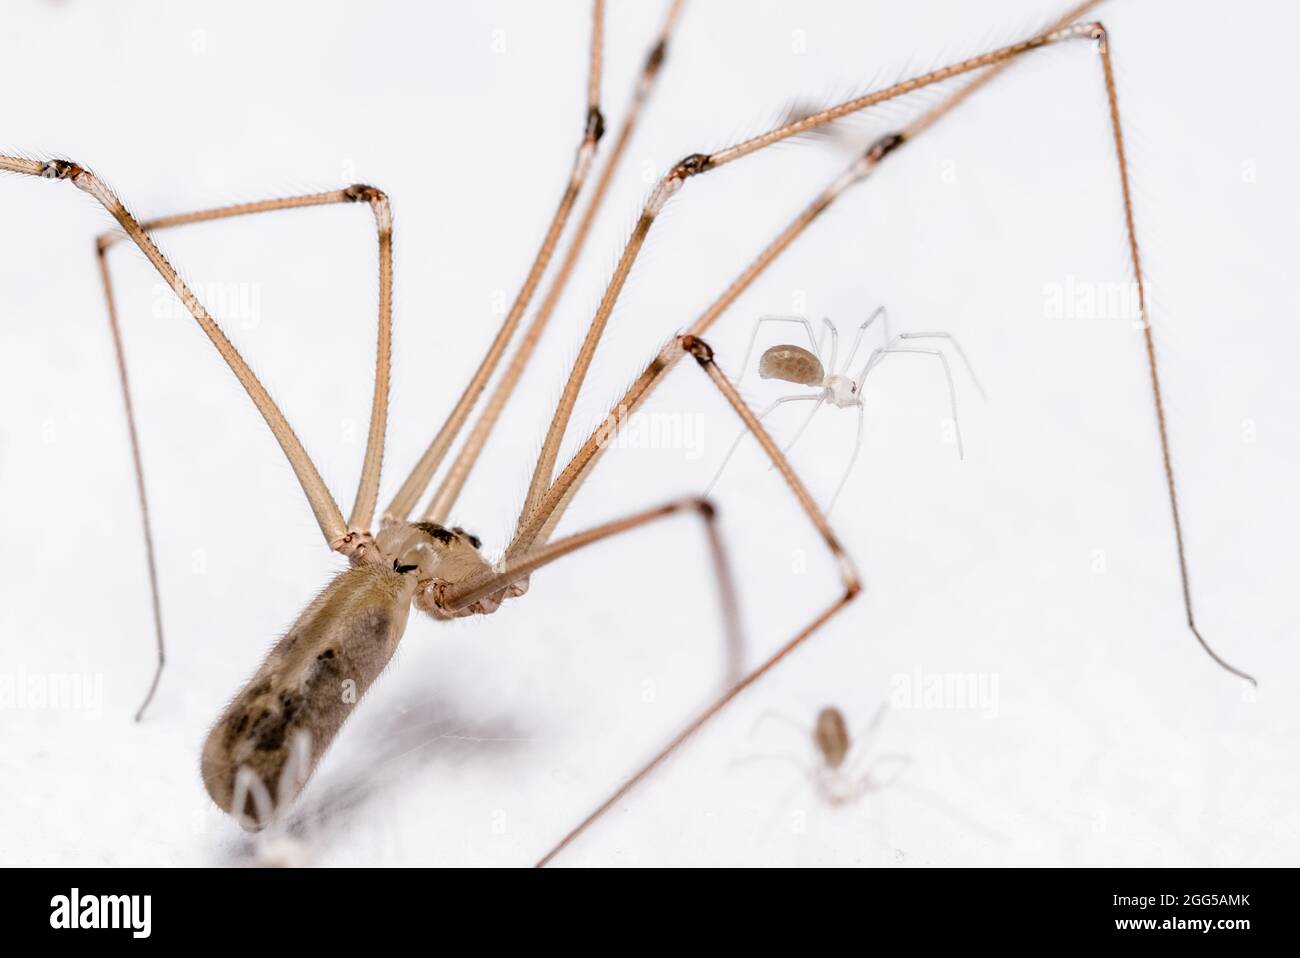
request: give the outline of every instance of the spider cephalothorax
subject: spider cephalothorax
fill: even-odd
[[[473,577],[491,572],[492,566],[481,554],[481,539],[458,526],[448,528],[436,522],[425,520],[411,523],[397,522],[385,526],[376,537],[376,545],[383,558],[397,572],[414,577],[417,584],[413,600],[415,607],[439,620],[495,612],[504,598],[517,594],[508,587],[462,608],[451,608],[445,601],[446,590],[461,585]]]

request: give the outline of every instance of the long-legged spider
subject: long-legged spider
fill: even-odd
[[[760,423],[784,404],[813,401],[813,407],[781,451],[788,456],[821,408],[828,403],[840,409],[857,409],[857,425],[853,447],[839,482],[823,510],[829,517],[851,474],[862,447],[865,419],[864,387],[868,375],[889,355],[922,355],[938,360],[947,386],[955,444],[959,458],[964,458],[955,385],[948,359],[942,350],[904,343],[931,340],[945,340],[953,347],[981,395],[985,393],[958,341],[949,333],[940,331],[891,334],[887,312],[884,306],[878,308],[859,326],[843,363],[837,365],[838,329],[830,319],[824,319],[824,335],[819,339],[807,317],[765,316],[757,320],[741,368],[744,377],[763,322],[790,322],[804,326],[812,350],[788,342],[767,348],[759,359],[759,377],[810,387],[814,391],[781,396],[770,403],[758,416]],[[866,332],[879,318],[884,331],[883,344],[873,349],[855,375],[850,375]],[[747,432],[742,430],[726,453],[705,495],[713,489]]]
[[[679,4],[672,5],[663,33],[651,51],[619,138],[547,295],[460,450],[424,510],[411,516],[507,351],[541,282],[590,170],[604,126],[599,107],[603,4],[596,2],[585,121],[573,169],[537,255],[499,333],[452,412],[373,529],[386,422],[392,299],[392,227],[388,197],[369,185],[138,221],[99,177],[77,162],[0,155],[0,171],[69,182],[101,203],[174,292],[222,356],[270,428],[301,485],[327,545],[352,562],[305,611],[220,721],[205,751],[205,780],[217,804],[241,814],[258,815],[256,807],[234,808],[234,781],[243,767],[264,781],[279,781],[297,731],[310,731],[313,766],[357,700],[391,656],[412,605],[436,618],[487,614],[526,591],[529,574],[580,548],[679,512],[695,512],[704,519],[721,579],[724,605],[731,606],[726,567],[706,501],[683,499],[553,541],[555,526],[605,450],[598,437],[618,428],[617,412],[638,407],[685,355],[692,357],[768,454],[840,567],[841,593],[824,610],[702,712],[554,849],[547,861],[745,689],[759,680],[856,596],[861,586],[851,561],[784,457],[719,369],[702,336],[749,285],[850,187],[869,178],[877,168],[1018,57],[1071,39],[1094,42],[1100,56],[1123,195],[1128,242],[1140,294],[1143,288],[1108,38],[1100,23],[1073,23],[1094,4],[1086,3],[1044,33],[855,98],[718,151],[691,154],[672,167],[651,192],[600,302],[552,420],[514,533],[499,563],[485,561],[472,534],[444,524],[534,349],[575,261],[626,138],[662,65]],[[288,421],[219,326],[155,244],[154,234],[172,226],[289,209],[365,202],[376,216],[380,266],[378,354],[367,446],[355,504],[346,520]],[[688,179],[710,173],[774,144],[907,94],[966,76],[965,84],[896,132],[874,142],[786,228],[690,327],[658,353],[600,426],[557,473],[559,451],[582,384],[622,289],[658,215]],[[1149,322],[1144,331],[1189,623],[1195,632],[1151,333]],[[105,237],[99,242],[100,266],[109,291],[108,253],[117,237]],[[125,391],[125,363],[110,292],[110,317]],[[140,712],[147,706],[161,673],[163,642],[158,626],[159,669]],[[143,507],[144,488],[133,424],[132,442]]]

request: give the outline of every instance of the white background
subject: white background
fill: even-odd
[[[941,440],[947,404],[938,370],[904,360],[872,377],[866,449],[833,521],[867,581],[866,593],[815,640],[740,699],[560,860],[572,864],[1296,864],[1297,551],[1294,224],[1298,135],[1289,113],[1297,14],[1290,5],[1114,1],[1100,9],[1112,37],[1200,625],[1225,656],[1261,677],[1257,695],[1212,665],[1185,629],[1141,334],[1126,318],[1049,316],[1050,285],[1130,280],[1099,61],[1087,42],[1033,54],[844,199],[724,317],[709,338],[733,374],[756,316],[799,308],[849,329],[883,302],[901,328],[950,330],[960,338],[991,394],[985,403],[958,377],[967,459]],[[0,469],[5,545],[0,551],[0,673],[102,676],[99,714],[8,706],[0,714],[0,862],[226,865],[251,861],[252,845],[206,798],[196,767],[208,727],[269,646],[342,562],[324,548],[295,480],[256,412],[189,318],[175,316],[146,261],[123,246],[113,253],[154,515],[171,664],[146,723],[130,722],[152,670],[153,639],[135,493],[92,244],[109,217],[69,185],[0,177]],[[396,355],[382,506],[454,400],[498,325],[493,297],[513,296],[555,204],[583,126],[588,15],[584,2],[409,5],[27,2],[9,10],[0,50],[0,145],[93,166],[142,217],[369,181],[390,193],[397,221]],[[535,576],[530,594],[489,619],[440,624],[414,614],[396,661],[341,734],[295,813],[311,829],[306,858],[315,864],[529,864],[716,693],[722,677],[718,620],[700,529],[684,517],[601,546]],[[763,131],[792,103],[826,103],[1028,35],[1064,9],[1061,1],[782,3],[689,3],[659,88],[588,251],[534,365],[453,517],[499,550],[507,540],[552,401],[650,180],[682,156]],[[347,206],[278,214],[160,233],[160,243],[198,287],[245,290],[256,307],[215,309],[301,435],[346,511],[360,466],[371,379],[376,254],[369,211]],[[669,334],[686,326],[760,247],[868,141],[934,99],[930,94],[844,125],[843,136],[790,143],[689,183],[653,231],[585,388],[570,447]],[[836,596],[835,568],[784,489],[749,449],[717,491],[755,663]],[[829,809],[793,763],[754,756],[812,757],[811,742],[764,712],[809,726],[820,706],[837,704],[857,728],[918,672],[996,681],[990,708],[892,708],[869,748],[911,759],[898,783],[846,808]],[[705,417],[698,448],[613,451],[564,519],[568,531],[704,487],[734,432],[734,418],[685,364],[647,409]],[[610,4],[604,104],[612,131],[661,15],[661,3]],[[855,414],[825,410],[794,459],[823,502],[849,453]],[[750,376],[744,394],[758,404],[781,391]]]

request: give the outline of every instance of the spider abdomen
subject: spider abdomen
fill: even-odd
[[[804,385],[821,385],[825,377],[825,371],[819,359],[809,350],[790,344],[772,346],[762,354],[759,365],[759,373],[762,378],[769,379],[773,378],[792,383]]]
[[[357,702],[390,660],[405,629],[415,580],[377,563],[350,569],[336,576],[304,611],[222,715],[208,737],[202,753],[201,770],[206,789],[216,804],[246,824],[266,825],[266,807],[258,807],[255,796],[247,792],[237,800],[237,779],[242,768],[257,781],[270,799],[271,811],[295,798]]]
[[[843,714],[835,707],[826,707],[819,713],[814,733],[814,741],[825,760],[827,767],[837,769],[842,765],[848,753],[850,746],[849,734]]]

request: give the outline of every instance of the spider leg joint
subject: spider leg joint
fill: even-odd
[[[593,106],[588,110],[585,132],[586,141],[594,143],[601,139],[605,131],[605,122],[602,111],[597,106]]]
[[[712,168],[713,162],[710,154],[694,153],[681,160],[673,169],[670,174],[670,178],[682,180],[707,171]]]
[[[646,211],[651,217],[657,216],[669,198],[679,190],[687,178],[707,171],[713,167],[712,157],[706,154],[694,153],[679,161],[659,183],[647,204]]]
[[[871,145],[866,154],[866,159],[873,164],[880,162],[883,158],[903,144],[905,137],[900,131],[882,136]]]
[[[691,355],[703,366],[714,363],[714,355],[711,347],[704,341],[692,335],[685,335],[679,338],[679,342],[683,350]]]
[[[651,77],[662,68],[666,58],[668,45],[666,39],[660,39],[648,53],[644,67],[644,73]]]
[[[70,161],[62,160],[52,160],[45,163],[40,176],[47,179],[69,179],[75,181],[82,174],[86,172],[81,166]]]
[[[1065,39],[1084,38],[1098,41],[1099,52],[1105,53],[1107,48],[1108,34],[1106,28],[1099,20],[1090,22],[1078,23],[1046,35],[1043,39],[1048,43],[1053,43]]]
[[[364,202],[369,204],[375,217],[381,238],[386,239],[392,232],[392,220],[391,207],[387,195],[381,190],[373,186],[362,184],[354,184],[344,189],[343,193],[345,198],[349,202]]]
[[[343,192],[347,202],[365,202],[369,203],[382,202],[387,200],[386,194],[381,190],[373,186],[365,184],[354,184],[345,188]]]
[[[331,549],[347,557],[350,563],[354,567],[382,561],[383,557],[371,534],[363,531],[350,530],[344,535],[331,543]]]

